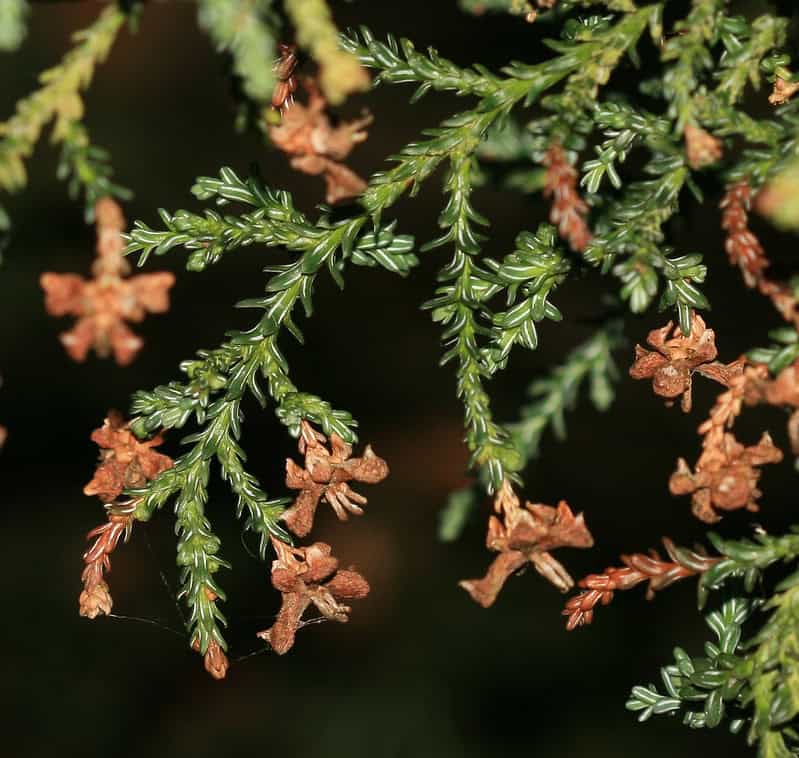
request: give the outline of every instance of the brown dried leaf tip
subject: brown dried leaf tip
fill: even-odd
[[[118,413],[112,411],[104,421],[103,426],[92,433],[91,438],[101,449],[100,460],[94,476],[84,489],[84,494],[97,496],[105,503],[113,502],[126,489],[141,487],[148,481],[155,479],[162,471],[172,467],[173,461],[167,456],[157,452],[153,449],[163,443],[163,438],[159,435],[149,440],[141,441],[130,431],[129,426]]]
[[[222,646],[217,641],[212,639],[209,642],[204,655],[204,668],[214,679],[220,680],[225,678],[229,667],[229,661]],[[192,649],[197,652],[201,652],[201,645],[199,639],[195,639],[192,643]]]
[[[725,248],[731,263],[738,266],[748,287],[755,287],[769,263],[761,243],[749,228],[748,215],[752,199],[752,190],[747,182],[743,181],[729,186],[720,204],[722,211],[722,227],[727,233]]]
[[[366,189],[366,182],[342,163],[356,145],[366,140],[368,135],[365,129],[373,120],[370,115],[333,127],[326,113],[327,102],[313,80],[307,79],[302,82],[309,95],[307,106],[297,102],[284,111],[280,124],[269,126],[269,135],[273,143],[290,157],[290,163],[292,167],[306,174],[323,176],[326,183],[326,201],[331,204],[356,197]]]
[[[665,327],[651,331],[647,337],[647,343],[655,350],[649,350],[637,344],[635,349],[636,360],[628,372],[633,379],[652,379],[653,390],[656,394],[669,400],[682,396],[681,408],[686,412],[690,411],[692,402],[691,393],[693,371],[698,370],[702,373],[715,370],[707,365],[714,361],[717,355],[714,331],[706,327],[702,318],[695,311],[692,315],[691,334],[686,337],[679,327],[670,322]]]
[[[764,433],[758,444],[746,447],[739,443],[732,434],[725,434],[718,446],[706,451],[700,458],[693,473],[684,459],[679,458],[676,470],[669,480],[669,491],[675,495],[692,495],[692,510],[695,516],[706,523],[714,523],[720,520],[715,509],[730,511],[743,508],[756,513],[759,509],[756,500],[763,493],[756,487],[762,472],[757,467],[770,463],[779,463],[783,458],[783,453],[773,443],[769,433]]]
[[[272,542],[276,552],[276,559],[272,565],[272,585],[282,593],[282,604],[277,619],[272,627],[257,634],[258,638],[266,640],[277,654],[283,655],[293,646],[297,629],[301,626],[302,617],[309,605],[314,605],[325,618],[342,623],[347,621],[351,608],[339,601],[366,598],[370,588],[365,578],[352,568],[339,570],[338,560],[331,555],[331,547],[326,543],[318,542],[304,548],[295,548],[273,538]]]
[[[799,82],[788,81],[777,76],[772,91],[768,99],[769,103],[773,105],[782,105],[789,101],[799,89]]]
[[[654,549],[648,554],[625,555],[621,557],[624,567],[608,567],[603,574],[591,574],[582,579],[578,585],[585,590],[567,601],[562,615],[568,616],[567,627],[569,631],[592,622],[595,607],[600,604],[606,606],[613,600],[614,592],[631,589],[644,581],[648,582],[646,599],[652,599],[655,593],[682,579],[705,572],[721,559],[676,547],[669,538],[663,538],[663,543],[670,561],[664,561]]]
[[[530,562],[535,570],[561,591],[566,592],[575,584],[568,572],[548,551],[562,547],[590,548],[593,544],[593,539],[585,524],[582,514],[575,516],[564,500],[556,508],[547,505],[527,503],[523,507],[507,479],[495,496],[494,507],[499,516],[490,515],[486,543],[488,548],[499,553],[482,579],[464,580],[459,583],[477,603],[484,607],[491,607],[508,577]]]
[[[721,141],[700,127],[690,124],[686,124],[684,132],[686,156],[689,166],[693,169],[700,169],[717,162],[723,156],[723,147]]]
[[[722,212],[722,227],[727,233],[725,248],[732,263],[739,265],[746,285],[751,288],[755,288],[763,295],[769,298],[783,319],[799,328],[799,303],[792,287],[785,283],[771,280],[764,271],[769,265],[769,261],[759,240],[749,228],[748,214],[753,200],[751,187],[745,180],[728,187],[720,205]],[[782,199],[775,197],[773,189],[768,185],[757,195],[756,204],[761,213],[773,202],[781,203]]]
[[[728,390],[719,396],[707,420],[700,425],[699,433],[703,435],[703,449],[693,472],[683,458],[678,460],[677,468],[669,480],[669,489],[673,495],[692,495],[692,510],[695,516],[706,523],[714,523],[720,520],[717,510],[729,511],[744,508],[753,512],[758,510],[757,498],[762,494],[756,486],[762,473],[758,466],[780,462],[784,455],[773,443],[769,433],[764,433],[757,445],[745,447],[728,431],[741,411],[742,402],[760,402],[760,389],[767,378],[766,366],[746,367],[740,362],[730,365],[739,367],[737,373],[728,380]]]
[[[298,87],[298,81],[295,74],[298,63],[296,45],[281,43],[278,46],[280,56],[275,63],[274,68],[276,82],[273,89],[272,102],[272,107],[283,113],[294,103],[294,94]]]
[[[282,519],[295,535],[303,538],[311,531],[318,504],[322,499],[330,504],[340,520],[346,521],[349,513],[363,515],[361,506],[367,503],[367,499],[351,489],[347,483],[353,481],[374,484],[384,480],[389,472],[387,462],[376,455],[368,444],[361,458],[351,458],[353,448],[334,432],[330,436],[330,448],[326,447],[327,437],[315,430],[308,422],[302,421],[298,450],[305,456],[305,468],[301,467],[289,458],[286,462],[286,486],[300,491],[293,505],[283,513]]]
[[[41,275],[40,283],[45,293],[45,306],[48,313],[54,316],[72,315],[78,318],[74,327],[59,337],[72,360],[83,362],[92,347],[101,358],[113,354],[119,365],[128,365],[143,346],[143,341],[129,329],[126,322],[141,322],[147,313],[163,313],[169,309],[169,291],[175,280],[171,273],[163,272],[139,275],[123,279],[131,270],[123,255],[125,220],[119,205],[109,197],[99,199],[95,207],[97,234],[97,257],[92,268],[93,278],[89,280],[75,274],[59,274],[48,272]]]
[[[136,505],[135,500],[125,504],[116,504],[108,507],[108,522],[88,532],[87,539],[95,538],[92,546],[84,553],[83,558],[85,565],[82,575],[83,589],[79,597],[79,615],[92,619],[100,615],[110,614],[113,603],[108,585],[104,579],[104,574],[111,571],[110,555],[116,548],[120,538],[124,535],[126,541],[129,536],[133,521],[133,514]]]
[[[574,251],[583,252],[592,238],[592,234],[586,220],[589,207],[578,191],[578,172],[569,162],[566,152],[559,144],[555,143],[549,147],[542,161],[547,168],[543,193],[545,198],[552,198],[552,204],[549,217],[552,224],[557,226],[561,237],[566,240]]]

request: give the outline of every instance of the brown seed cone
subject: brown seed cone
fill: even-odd
[[[548,552],[561,547],[592,547],[593,539],[585,524],[582,514],[575,516],[566,502],[562,501],[555,507],[527,502],[523,507],[509,482],[505,480],[495,496],[494,507],[499,516],[492,515],[489,519],[486,544],[489,549],[499,553],[483,578],[464,580],[458,583],[483,608],[492,605],[508,577],[528,563],[555,587],[564,592],[573,587],[573,581],[567,570]]]
[[[289,458],[286,462],[286,487],[300,491],[292,506],[285,511],[281,518],[290,530],[299,537],[307,536],[312,529],[318,505],[322,499],[332,507],[337,517],[344,522],[350,514],[362,515],[367,499],[351,489],[348,482],[352,481],[371,484],[380,482],[389,474],[387,462],[376,455],[368,444],[361,457],[353,458],[351,446],[335,433],[330,434],[329,447],[327,437],[316,431],[308,422],[302,421],[299,450],[305,455],[304,469]]]
[[[685,336],[680,328],[670,321],[665,327],[650,331],[647,337],[647,344],[654,349],[650,350],[636,344],[635,353],[636,359],[628,372],[633,379],[651,379],[654,392],[658,395],[669,400],[682,396],[682,409],[686,412],[690,411],[692,404],[692,375],[694,371],[710,368],[717,355],[714,331],[706,327],[704,320],[694,311],[691,318],[691,332],[689,336]]]
[[[256,635],[267,642],[277,654],[282,655],[293,647],[297,631],[302,624],[302,617],[309,606],[314,605],[325,618],[339,622],[347,622],[351,608],[341,603],[342,600],[361,599],[367,596],[370,588],[365,578],[353,568],[338,571],[338,561],[332,556],[330,546],[319,541],[305,548],[295,548],[273,538],[272,543],[276,552],[276,559],[272,565],[272,584],[282,594],[282,604],[274,625]]]

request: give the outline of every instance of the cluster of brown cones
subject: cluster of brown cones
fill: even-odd
[[[687,336],[670,324],[649,334],[647,341],[654,351],[636,345],[636,360],[629,373],[634,379],[651,379],[655,393],[669,400],[682,395],[682,409],[689,412],[692,375],[697,373],[722,385],[726,390],[718,398],[707,420],[700,425],[699,432],[702,436],[702,452],[693,470],[680,458],[669,483],[670,492],[676,495],[691,495],[694,515],[707,524],[719,521],[718,512],[742,509],[758,511],[757,499],[760,495],[757,484],[761,475],[760,465],[782,461],[783,455],[766,432],[756,445],[745,446],[735,438],[731,428],[745,405],[771,404],[795,409],[788,430],[795,429],[799,399],[796,368],[792,366],[784,370],[775,381],[770,380],[765,365],[749,365],[744,357],[727,364],[716,362],[717,352],[714,333],[697,314],[693,314],[691,333]],[[798,432],[791,432],[793,441]]]
[[[328,503],[341,521],[347,520],[349,514],[362,515],[367,499],[351,489],[349,482],[378,483],[389,474],[387,463],[375,454],[368,445],[361,457],[352,457],[353,448],[334,432],[329,440],[304,420],[300,429],[299,450],[305,459],[302,467],[289,458],[286,463],[286,485],[298,493],[293,505],[284,512],[282,519],[290,531],[298,537],[305,537],[311,532],[318,506],[322,501]],[[317,541],[306,547],[294,547],[273,538],[272,543],[276,553],[271,572],[272,585],[281,593],[282,603],[276,621],[270,628],[258,633],[278,654],[284,654],[293,646],[297,629],[301,626],[304,612],[312,605],[327,619],[339,622],[347,622],[352,608],[342,602],[366,597],[370,588],[365,578],[353,568],[340,569],[329,544]]]
[[[655,393],[671,401],[682,395],[682,409],[689,411],[692,374],[697,373],[722,385],[725,389],[718,397],[708,417],[698,428],[702,441],[702,451],[693,469],[681,457],[669,481],[669,489],[673,495],[691,495],[693,515],[707,523],[718,522],[721,512],[743,509],[756,512],[759,508],[761,465],[780,462],[784,455],[766,432],[755,445],[744,445],[733,435],[733,426],[745,406],[764,404],[781,407],[789,411],[788,434],[794,454],[799,455],[799,362],[785,368],[772,380],[765,365],[749,363],[744,357],[725,365],[716,361],[715,335],[697,314],[693,314],[691,334],[687,336],[672,325],[650,332],[647,341],[652,350],[636,345],[636,360],[629,372],[635,379],[651,379]],[[668,538],[663,539],[669,560],[664,560],[655,552],[622,556],[623,567],[609,567],[601,574],[591,574],[578,583],[582,591],[567,601],[564,612],[569,630],[591,623],[596,606],[609,604],[615,593],[648,581],[647,597],[681,579],[702,574],[716,564],[720,558],[677,547]]]
[[[139,441],[120,415],[112,412],[101,427],[92,433],[92,439],[101,449],[100,460],[94,476],[84,489],[84,494],[97,496],[105,505],[109,520],[86,535],[92,544],[84,554],[83,586],[79,600],[79,615],[92,618],[112,613],[113,601],[105,578],[111,567],[110,556],[123,538],[127,539],[133,524],[137,500],[119,501],[125,490],[140,488],[174,464],[171,459],[155,450],[162,442],[160,435],[146,441]],[[281,609],[273,626],[257,634],[279,654],[285,654],[291,647],[305,611],[312,605],[327,619],[347,622],[351,608],[342,602],[365,597],[370,590],[366,579],[353,568],[341,568],[329,545],[317,541],[306,547],[296,547],[272,538],[276,556],[272,566],[272,584],[282,595]],[[346,520],[349,513],[362,514],[366,499],[351,489],[349,482],[377,483],[388,475],[388,465],[367,446],[362,457],[352,457],[352,447],[336,434],[330,434],[330,441],[307,422],[302,421],[299,448],[305,459],[303,467],[287,459],[286,486],[299,491],[293,506],[282,515],[287,527],[297,536],[305,536],[311,531],[318,505],[327,501],[340,519]],[[203,654],[206,670],[217,680],[225,677],[229,663],[222,644],[210,639]],[[193,647],[200,651],[199,640],[193,640]]]

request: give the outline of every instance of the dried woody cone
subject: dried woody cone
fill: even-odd
[[[269,127],[269,136],[275,146],[290,156],[290,163],[292,167],[306,174],[323,176],[326,183],[326,201],[331,204],[356,197],[366,189],[367,183],[342,162],[356,145],[366,140],[368,135],[365,129],[373,120],[368,114],[359,119],[333,127],[326,113],[327,102],[312,79],[304,79],[303,84],[308,93],[308,105],[296,102],[289,108],[284,108],[281,123]]]
[[[118,412],[111,411],[105,420],[103,426],[92,433],[91,438],[101,449],[100,460],[93,478],[84,488],[84,494],[98,496],[104,503],[113,502],[124,490],[140,487],[156,477],[163,471],[173,466],[173,460],[167,456],[157,452],[153,448],[162,444],[163,438],[159,435],[149,440],[141,441],[131,432],[128,425]]]
[[[671,321],[663,328],[652,330],[647,337],[647,343],[655,350],[649,350],[637,344],[635,350],[636,360],[628,372],[633,379],[651,379],[654,392],[670,401],[682,396],[682,409],[686,412],[690,411],[692,402],[692,375],[695,370],[701,373],[717,370],[708,366],[717,356],[714,331],[707,328],[702,318],[693,312],[691,326],[691,334],[686,337],[678,326],[675,327]]]
[[[721,558],[708,556],[676,546],[669,538],[663,538],[663,543],[670,561],[664,561],[654,549],[648,554],[621,555],[624,567],[608,567],[603,574],[591,574],[580,580],[579,585],[584,590],[567,601],[562,615],[568,616],[567,627],[569,631],[592,622],[595,608],[598,604],[606,606],[611,602],[616,591],[628,590],[643,582],[648,582],[646,597],[651,600],[656,592],[665,588],[682,579],[705,572],[718,562]]]
[[[555,143],[549,147],[544,156],[543,163],[547,167],[543,194],[545,198],[551,198],[552,202],[549,219],[552,224],[557,226],[560,236],[567,241],[574,251],[583,252],[592,238],[591,232],[586,220],[589,209],[588,205],[578,192],[578,172],[569,162],[566,152],[559,144]]]
[[[40,283],[45,293],[45,306],[48,313],[54,316],[74,315],[79,319],[74,327],[59,337],[72,360],[83,362],[92,347],[101,358],[113,354],[119,365],[127,365],[133,360],[143,345],[143,341],[129,329],[126,322],[141,322],[147,313],[163,313],[169,309],[169,291],[175,280],[171,273],[161,272],[122,278],[129,274],[130,267],[124,256],[124,241],[122,237],[126,224],[120,207],[112,198],[107,197],[99,199],[95,206],[97,237],[97,257],[92,268],[93,278],[89,280],[75,274],[59,274],[48,272],[41,275]]]
[[[79,615],[92,619],[100,615],[107,615],[111,613],[113,602],[108,585],[104,579],[104,574],[111,571],[110,555],[116,548],[120,538],[124,535],[126,541],[129,536],[133,521],[133,513],[136,503],[132,501],[125,504],[107,506],[108,514],[108,522],[88,532],[87,539],[95,538],[92,546],[84,553],[83,558],[85,565],[82,575],[83,589],[79,597]]]
[[[706,523],[713,523],[720,520],[717,510],[729,511],[744,508],[753,512],[758,510],[757,499],[762,493],[756,488],[761,472],[758,467],[768,463],[776,463],[782,460],[783,454],[773,443],[769,434],[765,432],[756,445],[744,447],[729,430],[740,413],[749,387],[766,379],[767,371],[765,366],[747,367],[740,361],[730,365],[730,377],[726,382],[728,390],[719,396],[707,420],[702,423],[697,431],[703,436],[702,451],[693,472],[683,458],[679,459],[676,470],[669,479],[669,489],[673,495],[692,495],[692,510],[695,516]]]
[[[286,487],[300,491],[293,505],[283,513],[282,520],[295,535],[304,538],[311,530],[319,501],[324,500],[332,506],[338,518],[343,521],[348,519],[348,513],[363,515],[362,507],[368,500],[351,489],[346,482],[353,481],[374,484],[383,480],[389,473],[387,462],[376,455],[368,444],[361,458],[351,458],[353,448],[334,432],[330,436],[330,448],[326,448],[327,438],[316,430],[308,422],[302,421],[298,450],[306,457],[304,469],[289,458],[286,462]]]
[[[272,565],[272,585],[282,593],[282,605],[275,623],[268,629],[258,633],[258,637],[267,641],[277,654],[283,655],[293,646],[297,629],[301,626],[303,613],[313,604],[325,618],[342,623],[347,621],[351,608],[339,601],[365,598],[370,588],[365,578],[352,568],[339,570],[338,560],[331,555],[331,547],[319,541],[305,548],[294,548],[274,538],[272,542],[276,553],[276,559]]]
[[[477,603],[486,608],[493,604],[508,577],[529,562],[535,567],[536,571],[561,591],[567,591],[575,584],[566,569],[548,552],[564,546],[586,548],[593,546],[593,538],[584,523],[582,514],[575,516],[564,500],[555,508],[547,505],[527,503],[522,507],[509,482],[505,480],[495,496],[494,507],[499,516],[490,515],[486,543],[488,548],[499,553],[482,579],[464,580],[459,583]]]

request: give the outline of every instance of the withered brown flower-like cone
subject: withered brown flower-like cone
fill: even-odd
[[[781,450],[774,445],[769,434],[765,432],[757,445],[746,447],[739,443],[732,434],[724,434],[719,445],[706,449],[693,472],[684,459],[680,458],[675,471],[669,481],[669,489],[673,495],[692,495],[692,510],[695,516],[706,523],[715,523],[721,519],[716,510],[730,511],[744,508],[753,512],[758,511],[757,498],[762,494],[756,485],[762,473],[758,467],[770,463],[778,463],[784,458]]]
[[[648,582],[646,597],[651,600],[655,593],[682,579],[702,573],[717,563],[721,559],[675,546],[669,538],[663,538],[663,543],[670,561],[664,561],[654,549],[648,555],[639,553],[621,556],[624,567],[608,567],[603,574],[591,574],[582,579],[578,585],[585,590],[568,600],[562,614],[568,616],[567,627],[569,631],[592,622],[595,608],[598,604],[607,605],[611,602],[616,591],[627,590],[643,582]]]
[[[61,341],[71,358],[79,362],[84,361],[92,347],[101,358],[113,354],[119,365],[127,365],[133,360],[144,342],[129,329],[126,322],[141,322],[147,313],[162,313],[169,309],[169,291],[175,280],[170,272],[161,272],[124,278],[131,270],[124,256],[124,242],[121,235],[125,228],[125,220],[119,205],[110,198],[101,198],[95,206],[97,233],[97,258],[92,268],[93,278],[89,280],[75,274],[59,274],[48,272],[41,275],[40,283],[45,293],[45,306],[48,313],[54,316],[72,315],[78,318],[74,327],[60,336]]]
[[[572,249],[577,252],[583,252],[592,238],[592,234],[586,220],[589,207],[578,191],[578,172],[569,162],[565,150],[557,143],[550,146],[544,156],[543,163],[547,168],[543,193],[545,198],[551,198],[552,203],[549,218],[550,222],[558,228],[560,236],[567,241]]]
[[[88,532],[87,539],[95,538],[93,544],[83,555],[85,565],[82,575],[83,589],[79,597],[79,615],[93,619],[100,615],[109,615],[112,609],[113,603],[108,585],[103,576],[111,570],[110,555],[116,548],[120,538],[124,535],[128,538],[132,525],[135,502],[118,504],[108,508],[108,522]]]
[[[368,136],[365,128],[373,121],[370,115],[333,127],[325,111],[328,104],[313,80],[306,79],[302,82],[309,94],[307,106],[296,102],[290,108],[285,109],[280,123],[269,127],[269,135],[274,145],[289,156],[292,167],[310,175],[320,175],[324,177],[327,189],[326,201],[332,204],[358,196],[366,189],[366,182],[342,163],[356,145],[366,140]]]
[[[703,129],[692,124],[687,124],[684,130],[686,157],[690,167],[694,169],[700,169],[717,162],[723,156],[723,149],[721,141]]]
[[[754,404],[765,401],[769,385],[767,368],[763,365],[747,366],[743,359],[727,365],[726,391],[719,395],[708,417],[699,427],[698,432],[703,435],[702,452],[693,472],[684,460],[680,459],[669,483],[670,491],[676,495],[692,494],[692,512],[702,521],[713,523],[719,520],[718,510],[733,510],[743,508],[753,511],[758,511],[757,499],[760,495],[757,485],[761,473],[757,466],[782,461],[782,452],[775,447],[769,435],[765,433],[757,445],[746,447],[739,443],[729,430],[741,412],[743,403]]]
[[[211,640],[208,645],[204,658],[204,668],[214,679],[221,680],[225,678],[229,667],[229,661],[223,649],[217,641]],[[201,647],[198,639],[195,639],[191,646],[195,651],[200,652]]]
[[[370,588],[365,578],[352,568],[343,570],[338,570],[338,560],[331,555],[331,547],[325,543],[317,542],[305,548],[294,548],[273,538],[272,543],[276,552],[276,559],[272,565],[272,585],[282,593],[282,604],[277,619],[272,627],[257,634],[258,638],[266,640],[277,654],[285,654],[294,644],[296,632],[301,624],[303,614],[310,605],[314,605],[326,619],[346,623],[352,608],[339,602],[343,600],[361,599],[367,596]]]
[[[91,481],[84,488],[84,494],[91,496],[96,495],[105,503],[113,502],[125,489],[140,487],[154,479],[163,471],[173,466],[173,460],[167,456],[157,452],[153,449],[163,443],[163,438],[159,435],[149,440],[143,441],[138,440],[120,414],[112,411],[104,421],[103,426],[92,433],[91,438],[101,449],[100,462]]]
[[[304,420],[301,426],[299,449],[305,456],[305,467],[302,468],[289,458],[286,463],[286,484],[290,489],[301,490],[293,505],[284,512],[282,519],[293,533],[302,538],[311,531],[317,507],[321,499],[331,504],[339,520],[347,520],[349,512],[360,516],[363,512],[361,506],[367,503],[367,499],[351,489],[346,482],[353,481],[372,484],[382,481],[389,473],[387,462],[376,455],[368,444],[361,458],[351,458],[352,447],[334,432],[330,437],[330,449],[326,448],[327,439]]]
[[[508,577],[529,562],[545,578],[563,593],[575,584],[568,572],[549,552],[562,546],[586,548],[593,546],[593,538],[584,523],[583,514],[575,516],[564,500],[555,508],[547,505],[527,503],[523,507],[507,479],[495,496],[494,507],[501,517],[490,516],[486,543],[488,548],[499,553],[482,579],[464,580],[459,583],[479,605],[487,608],[493,604]]]
[[[628,372],[633,379],[651,379],[654,392],[670,401],[682,395],[681,407],[686,413],[690,410],[692,402],[692,375],[695,370],[714,370],[706,365],[714,361],[717,355],[714,331],[706,327],[702,318],[694,312],[692,316],[691,335],[686,337],[678,326],[674,326],[671,320],[664,328],[652,330],[647,337],[647,343],[655,350],[648,350],[640,345],[635,348],[636,360]]]

